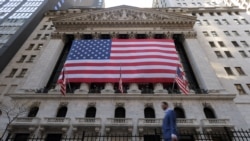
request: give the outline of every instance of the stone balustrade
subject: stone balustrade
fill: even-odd
[[[177,124],[177,127],[199,127],[199,122],[195,119],[189,119],[181,118],[177,118],[177,122],[176,120]]]
[[[77,126],[81,126],[79,125],[86,126],[100,126],[101,124],[101,119],[99,118],[76,118],[76,123],[73,125]]]
[[[27,126],[31,125],[34,126],[39,125],[40,121],[40,118],[32,117],[19,117],[17,118],[13,121],[11,125],[20,125],[18,126],[23,125],[29,125]]]
[[[106,123],[107,126],[132,126],[133,122],[132,124],[132,118],[107,118]]]
[[[229,119],[202,119],[201,122],[203,127],[231,127],[234,125],[231,124]]]
[[[142,118],[138,119],[138,126],[141,127],[161,127],[162,123],[162,119],[150,118]]]
[[[71,119],[70,118],[58,117],[45,117],[43,121],[42,120],[42,125],[51,126],[60,125],[61,126],[70,125],[70,121]]]

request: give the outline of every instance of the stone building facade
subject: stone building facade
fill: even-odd
[[[177,123],[179,131],[208,132],[216,132],[226,129],[249,128],[248,118],[239,107],[244,105],[247,112],[247,104],[238,105],[236,95],[242,94],[238,86],[238,74],[230,76],[223,71],[225,64],[231,64],[225,56],[231,47],[225,40],[226,36],[221,32],[215,32],[216,29],[232,30],[236,27],[243,35],[249,25],[233,23],[235,19],[228,13],[239,15],[240,20],[249,18],[243,10],[235,8],[141,8],[126,6],[119,6],[105,9],[71,9],[60,11],[51,11],[46,13],[43,19],[2,73],[0,77],[0,90],[2,104],[8,100],[26,104],[28,108],[27,114],[14,120],[8,128],[9,137],[14,137],[18,135],[35,136],[48,136],[52,134],[67,136],[77,135],[82,136],[89,133],[105,135],[112,134],[145,135],[161,131],[161,121],[164,114],[160,107],[162,101],[167,101],[175,111],[178,118]],[[72,89],[64,97],[60,93],[60,87],[56,83],[68,52],[73,40],[78,39],[106,39],[110,38],[139,38],[174,39],[183,66],[190,84],[190,91],[188,95],[180,94],[179,90],[173,91],[164,83],[144,84],[131,83],[126,86],[126,94],[117,94],[117,84],[108,83],[99,85],[87,83],[72,85]],[[217,22],[217,16],[230,22],[233,26],[219,26]],[[233,48],[235,55],[235,65],[239,66],[243,58],[236,54],[237,50]],[[8,122],[6,118],[2,113],[0,129],[4,129]],[[244,68],[245,75],[241,75],[241,79],[247,82],[248,67]],[[202,17],[207,17],[212,13],[217,15],[208,19]],[[223,52],[222,59],[216,51]],[[244,94],[250,91],[244,88]],[[232,40],[239,39],[233,36]],[[28,57],[23,59],[24,54]]]

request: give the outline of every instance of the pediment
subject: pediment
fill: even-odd
[[[88,11],[84,11],[82,8],[82,11],[77,13],[69,13],[65,12],[56,17],[52,20],[54,25],[59,28],[62,28],[63,24],[68,26],[73,25],[78,25],[82,27],[99,26],[108,26],[112,25],[119,26],[123,26],[134,25],[132,26],[140,25],[138,26],[146,25],[166,27],[166,26],[171,27],[179,25],[180,26],[184,26],[193,27],[194,24],[196,20],[196,17],[187,15],[181,14],[181,12],[169,12],[166,10],[162,10],[150,8],[140,8],[123,5],[124,6],[119,6],[110,8],[98,9],[92,9]]]

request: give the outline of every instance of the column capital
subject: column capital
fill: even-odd
[[[51,34],[51,39],[63,39],[61,40],[65,41],[65,34],[63,33],[58,32],[54,32],[52,33]]]
[[[197,37],[197,33],[194,31],[190,31],[186,32],[182,32],[182,33],[185,39],[186,37],[186,39],[191,38],[189,39],[196,38]]]
[[[74,34],[74,38],[79,40],[80,38],[81,40],[81,34],[79,32]]]

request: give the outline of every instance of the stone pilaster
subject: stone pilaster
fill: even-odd
[[[189,35],[191,36],[184,36],[187,37],[191,37],[184,40],[184,48],[190,61],[190,63],[192,67],[197,80],[201,89],[210,90],[219,90],[223,89],[223,88],[212,67],[209,61],[207,60],[209,60],[206,55],[204,50],[203,50],[202,46],[197,39],[193,38],[191,38],[195,36],[192,34]]]
[[[54,68],[60,56],[64,46],[64,43],[62,39],[51,39],[46,47],[45,47],[43,52],[40,57],[37,61],[36,65],[29,71],[31,72],[28,76],[22,87],[22,89],[26,90],[27,89],[40,89],[45,87],[50,78]]]

